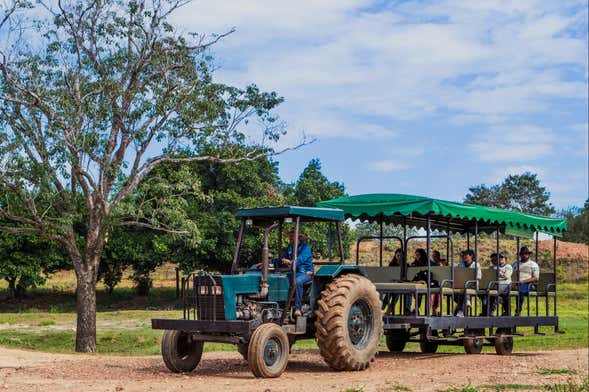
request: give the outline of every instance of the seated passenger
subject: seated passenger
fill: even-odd
[[[397,248],[399,249],[396,249],[393,257],[389,263],[389,266],[401,266],[403,263],[403,251],[401,248]]]
[[[480,265],[476,261],[476,253],[472,250],[468,249],[461,252],[462,262],[456,267],[461,268],[476,268],[476,281],[480,280],[482,276]],[[459,317],[464,317],[464,313],[467,312],[468,314],[468,309],[470,306],[470,294],[455,294],[455,300],[457,304],[456,308],[455,315]]]
[[[439,251],[435,250],[432,253],[432,266],[434,265],[443,266],[447,266],[447,262],[445,259],[441,259],[441,255]]]
[[[383,297],[383,309],[386,309],[386,313],[392,313],[397,304],[401,295],[395,294],[386,293]],[[406,265],[403,260],[404,258],[404,254],[402,248],[397,248],[392,259],[389,263],[389,267],[401,267],[401,273],[405,269]],[[411,296],[407,295],[404,295],[404,313],[409,315],[411,307]]]
[[[428,259],[426,250],[422,248],[418,248],[415,252],[414,261],[412,265],[414,267],[427,267],[428,263]],[[425,295],[421,293],[418,297],[417,306],[419,308]],[[422,279],[418,278],[419,273],[413,278],[412,282],[420,282],[424,280]],[[430,259],[429,266],[437,266],[438,264],[434,261]],[[427,271],[423,271],[425,274],[425,279],[427,282]],[[432,305],[434,301],[430,301],[430,305]]]
[[[413,263],[412,266],[421,267],[427,267],[428,263],[428,259],[426,251],[422,248],[418,248],[415,252],[415,258]],[[436,266],[438,265],[435,261],[430,261],[430,266]]]
[[[491,269],[495,270],[499,269],[499,283],[498,290],[499,298],[501,298],[503,311],[501,316],[505,316],[509,315],[509,308],[510,302],[509,293],[511,284],[512,266],[508,264],[506,256],[500,253],[498,258],[496,253],[491,254],[491,260],[492,264]],[[497,297],[492,295],[489,297],[489,314],[491,317],[494,313],[497,305]],[[484,307],[484,312],[486,312],[486,307]]]
[[[520,260],[513,264],[513,272],[517,272],[518,282],[518,288],[519,294],[517,299],[515,316],[520,316],[524,299],[528,294],[530,289],[530,285],[538,281],[539,279],[540,272],[538,264],[534,261],[530,259],[530,255],[532,252],[525,246],[520,249],[519,256]]]

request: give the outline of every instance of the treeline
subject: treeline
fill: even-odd
[[[111,293],[128,270],[138,295],[147,295],[152,284],[151,275],[157,267],[166,262],[175,263],[184,272],[200,269],[215,271],[228,272],[233,255],[239,223],[234,213],[241,208],[288,205],[314,206],[318,201],[344,196],[344,185],[328,179],[321,171],[321,162],[317,159],[311,160],[294,183],[284,183],[279,179],[277,162],[265,156],[259,159],[242,162],[238,165],[210,162],[194,162],[181,165],[162,165],[151,173],[117,212],[116,217],[117,225],[112,225],[99,265],[98,280],[102,281]],[[29,288],[42,285],[49,275],[57,271],[72,268],[72,264],[62,246],[51,241],[33,236],[18,236],[0,232],[0,277],[8,282],[8,289],[10,297],[22,297]],[[326,256],[328,251],[326,224],[305,225],[306,232],[316,256]],[[261,247],[261,236],[247,236],[242,246],[241,257],[246,260],[259,260]],[[343,236],[346,250],[353,239],[350,231],[345,224]],[[81,222],[78,226],[79,234],[84,235],[85,226]],[[223,150],[206,152],[222,156]],[[231,146],[226,148],[247,148],[242,146]]]
[[[278,174],[278,162],[266,157],[233,165],[211,162],[195,162],[178,165],[162,165],[151,173],[115,214],[116,225],[112,225],[99,265],[98,278],[111,294],[128,270],[138,295],[147,295],[152,285],[151,275],[157,267],[166,262],[175,263],[184,272],[202,270],[228,272],[233,255],[239,223],[234,214],[240,208],[289,205],[315,206],[317,202],[346,195],[343,183],[329,180],[322,172],[321,163],[318,159],[311,160],[294,183],[283,183]],[[72,265],[67,253],[62,246],[41,237],[0,233],[0,277],[8,282],[8,292],[11,297],[22,297],[29,288],[43,285],[47,277],[56,271],[71,269]],[[551,214],[556,211],[548,202],[550,196],[535,174],[525,173],[517,176],[508,176],[503,183],[489,187],[482,185],[472,187],[465,197],[466,202],[518,210],[525,212]],[[563,236],[564,241],[589,243],[589,200],[582,208],[575,208],[556,214],[568,218],[569,229]],[[328,253],[327,226],[323,224],[312,224],[304,227],[316,257],[326,257]],[[379,228],[377,224],[359,223],[354,230],[343,224],[344,250],[349,253],[350,245],[359,237],[379,234]],[[258,236],[247,236],[242,245],[241,256],[243,260],[259,260],[262,236],[260,232]],[[401,235],[399,227],[385,226],[385,235]],[[81,222],[76,226],[79,236],[84,236],[85,226]],[[217,149],[206,153],[224,155],[224,149]],[[253,149],[245,146],[231,146],[226,148]]]

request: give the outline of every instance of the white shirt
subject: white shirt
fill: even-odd
[[[499,269],[499,279],[502,284],[510,284],[513,270],[512,266],[508,264],[503,265],[505,266],[500,266]],[[496,270],[498,266],[495,265],[491,266],[491,270]]]
[[[519,281],[531,279],[533,277],[539,280],[540,272],[539,267],[537,263],[531,259],[525,262],[519,261],[513,264],[513,271],[519,271]]]

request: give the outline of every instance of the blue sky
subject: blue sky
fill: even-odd
[[[318,138],[313,145],[280,156],[280,174],[284,181],[294,181],[311,158],[320,157],[326,176],[344,183],[349,194],[380,192],[408,193],[461,201],[470,185],[499,183],[507,174],[535,171],[552,194],[552,203],[559,208],[582,204],[588,196],[588,14],[587,1],[434,1],[302,0],[294,2],[225,0],[199,1],[191,3],[173,18],[187,31],[221,33],[234,26],[238,30],[214,47],[218,79],[241,86],[254,82],[264,90],[274,90],[286,98],[278,111],[289,132],[279,143],[282,147],[297,144],[305,136]]]

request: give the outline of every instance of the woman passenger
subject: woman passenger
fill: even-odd
[[[386,293],[383,298],[383,306],[388,313],[391,313],[396,306],[399,300],[400,296],[399,294],[394,294]],[[402,248],[396,249],[393,257],[389,263],[389,267],[401,267],[401,276],[406,265],[403,260],[404,258],[404,253]],[[411,307],[411,296],[405,295],[405,307],[404,305],[405,314],[409,314]]]

